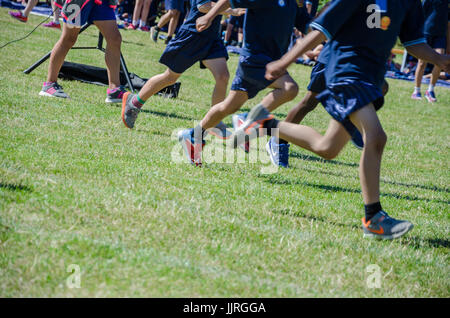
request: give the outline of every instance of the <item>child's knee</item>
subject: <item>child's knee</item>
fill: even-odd
[[[326,160],[331,160],[337,157],[340,151],[340,149],[336,149],[338,148],[332,146],[329,142],[325,141],[320,141],[317,146],[316,153],[321,157]]]
[[[299,89],[298,85],[294,82],[287,82],[284,89],[285,93],[285,95],[288,100],[292,100],[293,99],[297,96]]]
[[[383,129],[381,129],[373,133],[367,134],[364,141],[364,147],[372,148],[378,152],[382,152],[387,142],[387,136]]]
[[[228,70],[227,70],[225,71],[224,71],[215,76],[215,79],[218,84],[227,85],[229,81],[230,77]]]
[[[119,31],[112,36],[111,36],[107,39],[106,40],[108,45],[115,47],[120,48],[122,41],[122,37]]]

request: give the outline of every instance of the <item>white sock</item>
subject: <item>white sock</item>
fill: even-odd
[[[140,21],[133,20],[132,22],[133,26],[136,26],[134,27],[138,26],[138,22]]]
[[[140,26],[141,28],[146,26],[146,23],[144,21],[140,20]]]
[[[430,82],[428,89],[428,91],[433,92],[434,92],[434,89],[435,85],[432,85]]]
[[[420,93],[420,87],[416,87],[415,86],[414,93],[418,94],[416,93]]]

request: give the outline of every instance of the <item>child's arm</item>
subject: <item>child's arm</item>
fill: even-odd
[[[217,14],[225,14],[229,15],[238,16],[245,14],[245,9],[241,9],[239,8],[233,9],[229,8]],[[207,13],[217,4],[214,2],[210,1],[198,7],[198,10],[202,13]]]
[[[274,80],[286,73],[286,69],[293,63],[295,62],[297,58],[301,56],[309,50],[313,49],[326,40],[326,36],[322,32],[317,30],[312,30],[306,37],[302,39],[297,40],[296,45],[279,60],[267,64],[266,69],[266,73],[265,77],[269,80]]]
[[[434,50],[426,43],[420,43],[412,45],[406,47],[409,54],[417,58],[436,65],[440,68],[445,70],[446,72],[450,72],[450,55],[443,55],[439,54]]]
[[[205,15],[201,17],[196,20],[196,27],[197,31],[201,32],[208,28],[211,24],[215,17],[225,11],[229,8],[230,8],[230,4],[229,0],[219,0]]]

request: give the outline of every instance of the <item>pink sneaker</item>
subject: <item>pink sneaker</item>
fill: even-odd
[[[136,30],[137,27],[132,24],[128,25],[129,26],[125,29],[132,30]]]
[[[431,103],[435,103],[437,100],[436,96],[435,95],[434,91],[431,91],[427,90],[425,94],[426,99]]]
[[[140,31],[149,32],[150,30],[150,28],[148,26],[144,26],[139,28]]]
[[[27,22],[28,18],[27,17],[23,15],[21,11],[9,11],[9,15],[13,18],[22,22]]]
[[[422,96],[420,92],[413,92],[412,96],[411,94],[411,99],[416,100],[422,100]]]
[[[52,28],[62,29],[61,28],[60,23],[56,23],[53,21],[50,22],[42,25],[45,27]]]

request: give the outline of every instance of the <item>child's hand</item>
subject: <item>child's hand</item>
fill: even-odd
[[[198,32],[201,32],[205,30],[210,27],[210,26],[212,22],[205,14],[204,16],[200,17],[196,20],[196,28]]]
[[[266,71],[265,75],[266,79],[271,80],[271,81],[276,79],[286,73],[286,69],[281,60],[277,60],[266,65]]]
[[[238,8],[234,9],[233,8],[232,15],[235,16],[241,16],[245,14],[246,13],[246,9]]]

